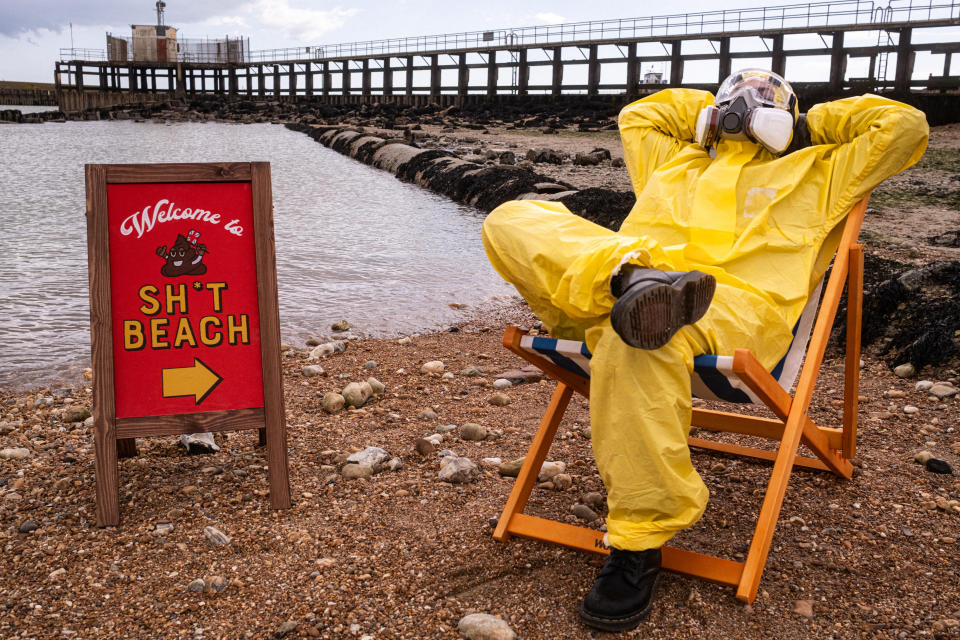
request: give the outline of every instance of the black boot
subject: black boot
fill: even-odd
[[[644,349],[657,349],[666,344],[681,327],[698,321],[707,311],[715,291],[716,282],[713,276],[697,271],[684,272],[660,270],[627,265],[611,281],[611,292],[617,299],[611,311],[611,324],[620,337],[631,346]]]
[[[658,584],[661,561],[660,548],[643,551],[626,551],[613,548],[595,583],[580,606],[580,617],[589,626],[606,631],[622,631],[635,628],[650,612]]]

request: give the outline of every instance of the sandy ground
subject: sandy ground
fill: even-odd
[[[187,456],[171,437],[140,441],[138,456],[120,461],[122,525],[105,531],[94,526],[94,473],[91,431],[64,410],[91,408],[89,381],[70,388],[0,393],[0,449],[26,448],[27,458],[0,460],[0,638],[457,638],[456,623],[470,611],[500,615],[521,638],[589,638],[603,636],[579,624],[576,609],[602,562],[598,557],[530,541],[495,542],[490,522],[497,517],[514,480],[487,466],[473,483],[453,484],[439,480],[440,456],[416,452],[417,440],[453,424],[440,445],[479,464],[483,458],[514,459],[523,456],[554,386],[549,380],[508,388],[506,407],[489,404],[497,374],[523,363],[499,345],[503,326],[536,322],[520,301],[494,314],[465,309],[458,331],[416,336],[405,346],[394,340],[350,340],[345,351],[321,360],[326,376],[304,377],[308,348],[299,344],[283,359],[293,508],[280,513],[268,509],[265,458],[252,431],[218,436],[219,454]],[[651,618],[625,637],[676,638],[960,638],[960,517],[958,476],[931,473],[913,459],[925,449],[960,471],[959,399],[936,401],[914,387],[918,379],[957,382],[956,369],[923,370],[917,378],[901,379],[868,353],[862,370],[860,448],[852,481],[801,470],[793,475],[757,600],[749,607],[735,600],[732,588],[667,574]],[[746,549],[770,466],[695,452],[694,460],[712,493],[704,520],[675,539],[676,545],[740,559]],[[569,510],[589,492],[604,490],[591,459],[587,402],[577,397],[571,405],[548,459],[566,462],[573,486],[566,490],[536,488],[527,512],[576,522]],[[922,239],[958,227],[955,208],[930,205],[903,225],[903,202],[878,203],[865,228],[869,250],[917,262],[956,257],[956,249],[927,245]],[[618,157],[620,143],[608,133],[532,136],[522,132],[442,132],[485,141],[483,147],[548,146],[573,152],[605,147]],[[825,426],[840,426],[843,362],[832,355],[823,366],[811,418]],[[386,390],[363,408],[328,415],[319,408],[322,395],[373,375]],[[402,459],[402,468],[357,480],[344,479],[339,471],[347,454],[375,445]],[[629,189],[625,169],[602,166],[582,170],[564,165],[556,176],[577,185]],[[927,168],[901,177],[943,185],[957,170]],[[935,130],[931,148],[957,149],[959,127]],[[484,441],[462,441],[459,427],[472,421],[490,432]],[[453,379],[419,372],[422,363],[440,359]],[[203,533],[209,525],[232,537],[228,545],[216,546]],[[462,373],[471,366],[481,369],[480,377]]]

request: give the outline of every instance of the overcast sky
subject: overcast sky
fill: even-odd
[[[311,0],[166,0],[166,24],[176,27],[180,38],[221,37],[228,34],[248,36],[253,50],[503,28],[592,20],[717,10],[717,3],[700,0],[674,0],[670,3],[608,0],[602,3],[573,0],[540,1],[494,0],[467,2],[460,0],[354,0],[340,3]],[[71,47],[71,22],[73,47],[104,50],[106,31],[129,37],[131,24],[152,24],[156,23],[155,0],[0,0],[0,80],[51,82],[59,49]],[[758,0],[732,0],[726,7],[743,8],[785,4]]]

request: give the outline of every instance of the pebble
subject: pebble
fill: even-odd
[[[441,467],[438,476],[440,480],[451,483],[465,483],[470,482],[476,478],[480,473],[479,468],[469,458],[463,457],[454,457]]]
[[[517,477],[524,461],[524,457],[510,461],[501,464],[498,471],[501,476],[508,477]]]
[[[605,503],[605,498],[600,492],[590,492],[582,496],[581,500],[584,504],[593,509],[600,509]]]
[[[370,386],[374,395],[382,395],[385,391],[385,385],[376,378],[370,377],[366,381]]]
[[[326,392],[321,399],[321,404],[322,408],[326,413],[333,414],[343,409],[345,403],[345,399],[341,394],[334,392]]]
[[[925,463],[926,470],[933,473],[942,474],[952,474],[952,468],[945,460],[930,457]]]
[[[31,456],[31,451],[26,448],[7,448],[0,451],[0,459],[9,460],[18,460],[27,458]]]
[[[435,433],[425,437],[425,439],[431,442],[434,446],[439,446],[443,439],[443,435],[440,433]]]
[[[587,522],[592,522],[598,519],[600,517],[594,511],[584,504],[578,504],[571,506],[571,513],[578,518]]]
[[[403,338],[398,339],[397,344],[401,346],[407,346],[413,343],[410,337],[403,337]]]
[[[914,365],[910,363],[904,363],[894,368],[894,374],[901,378],[908,378],[913,377],[916,373]]]
[[[552,477],[551,481],[557,491],[564,491],[568,489],[572,486],[572,478],[569,474],[563,473],[558,473]]]
[[[457,628],[468,640],[512,640],[516,639],[516,634],[504,620],[488,614],[480,613],[465,615],[459,622]]]
[[[171,523],[159,523],[155,525],[152,534],[156,536],[161,537],[165,536],[174,531],[174,525]]]
[[[469,441],[481,441],[487,438],[488,434],[486,428],[479,424],[475,423],[465,423],[460,428],[459,435],[461,439]]]
[[[919,412],[919,408],[915,406],[909,405],[907,405],[903,407],[903,412],[908,415],[915,414]]]
[[[934,383],[931,381],[925,380],[921,380],[916,383],[915,388],[918,391],[928,391],[933,387]]]
[[[933,454],[928,451],[924,450],[916,453],[914,457],[914,461],[920,464],[925,464],[929,459],[933,458]]]
[[[445,372],[441,377],[442,380],[449,381],[455,379],[454,373],[450,372]]]
[[[960,390],[950,384],[942,383],[936,383],[929,389],[929,393],[935,396],[940,400],[942,400],[956,396]]]
[[[449,432],[454,430],[457,428],[455,424],[446,424],[444,425],[437,425],[434,430],[437,434],[441,434]]]
[[[813,600],[795,600],[794,605],[793,612],[798,614],[804,617],[812,619],[814,617],[813,606]]]
[[[290,620],[288,620],[281,625],[274,634],[274,637],[278,638],[282,638],[294,631],[298,628],[298,622]]]
[[[431,455],[435,452],[436,448],[435,444],[432,441],[425,438],[419,438],[415,445],[415,449],[419,455],[426,457]]]
[[[393,457],[387,462],[383,465],[384,470],[395,471],[400,470],[403,465],[402,458],[398,457]]]
[[[493,388],[499,391],[505,390],[510,388],[514,385],[511,381],[504,378],[498,378],[493,383]]]
[[[377,362],[372,360],[369,360],[364,363],[363,368],[369,370],[369,369],[373,369],[378,367],[378,363]]]
[[[566,470],[566,463],[559,461],[545,461],[542,465],[537,479],[541,482],[550,480],[556,475],[564,473]]]
[[[180,436],[179,441],[187,450],[189,454],[200,454],[215,453],[220,451],[220,447],[215,442],[213,433],[197,433],[193,434],[184,434]]]
[[[421,373],[429,374],[434,373],[439,373],[443,372],[446,367],[442,361],[437,360],[435,361],[430,361],[423,364],[420,369]]]
[[[229,581],[223,576],[216,575],[216,576],[207,577],[203,580],[204,584],[204,591],[211,593],[219,593],[225,589],[229,585]]]
[[[501,458],[497,457],[489,457],[481,459],[481,466],[488,467],[494,467],[499,468],[502,462]]]
[[[511,404],[511,399],[508,395],[499,392],[494,394],[490,397],[488,401],[490,405],[497,406],[505,406]]]
[[[349,330],[352,326],[345,320],[339,320],[341,321],[334,322],[331,326],[331,330],[337,332],[343,332]]]
[[[884,397],[893,399],[902,398],[906,395],[904,391],[896,389],[892,389],[883,393]]]
[[[204,591],[205,585],[204,580],[199,578],[192,581],[187,587],[188,592],[198,593]]]
[[[346,405],[359,408],[363,406],[373,395],[373,391],[372,387],[368,382],[364,381],[359,383],[355,382],[350,383],[340,392],[344,400]]]
[[[92,415],[89,409],[81,407],[68,407],[63,411],[62,418],[63,422],[72,423],[84,421]]]
[[[38,529],[39,525],[34,521],[30,520],[27,520],[22,523],[18,529],[19,533],[29,533]]]
[[[387,461],[391,459],[391,455],[385,450],[378,447],[369,446],[359,452],[355,453],[348,456],[346,460],[347,465],[356,464],[369,466],[373,471],[379,471]]]
[[[480,369],[473,365],[467,367],[460,371],[460,375],[466,377],[475,377],[480,376],[484,373]]]
[[[340,474],[346,479],[357,479],[374,475],[374,469],[368,465],[364,464],[345,464]]]
[[[232,540],[229,536],[212,526],[206,526],[203,531],[208,540],[216,546],[224,546],[229,544]]]
[[[424,421],[434,421],[438,419],[438,415],[432,408],[428,408],[421,411],[418,415],[418,419]]]
[[[322,376],[325,372],[322,366],[318,365],[308,365],[302,368],[302,373],[304,377],[309,377]]]

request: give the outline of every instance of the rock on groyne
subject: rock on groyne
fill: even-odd
[[[576,214],[614,230],[620,226],[635,201],[633,194],[595,188],[579,190],[569,184],[516,165],[490,163],[482,164],[461,158],[447,150],[419,148],[410,133],[404,138],[368,134],[357,128],[305,124],[295,122],[286,124],[287,128],[305,133],[328,148],[375,167],[392,173],[401,180],[413,183],[462,203],[488,211],[509,200],[530,199],[560,201]]]

